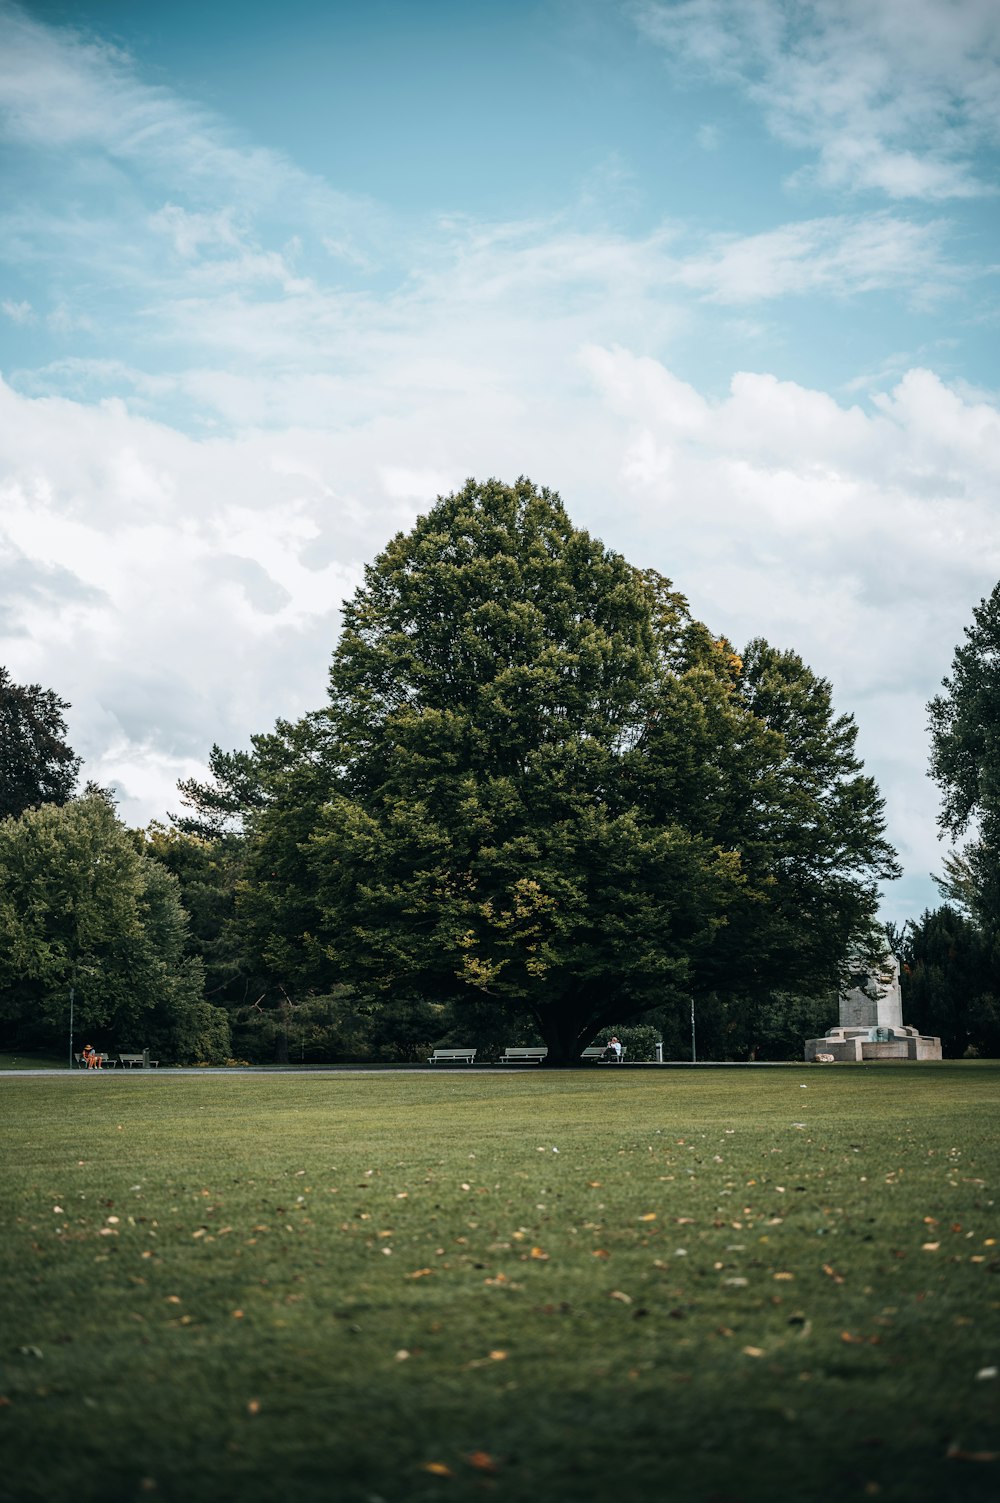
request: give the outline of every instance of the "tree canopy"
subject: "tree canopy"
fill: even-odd
[[[945,1057],[982,1056],[995,1058],[1000,1052],[1000,967],[988,934],[966,914],[947,904],[904,926],[899,943],[904,972],[906,1019],[923,1032],[940,1036]]]
[[[69,988],[75,988],[77,1025],[100,1043],[126,1050],[152,1046],[172,1059],[226,1056],[229,1035],[225,1014],[204,1002],[202,963],[187,954],[187,917],[180,903],[177,883],[163,865],[143,855],[141,837],[123,827],[108,801],[97,793],[61,805],[48,804],[0,822],[0,1014],[8,1037],[23,1047],[52,1046],[66,1037]]]
[[[211,812],[244,800],[248,842],[238,919],[263,971],[301,995],[343,981],[374,997],[435,999],[481,1017],[483,1006],[538,1029],[556,1062],[572,1059],[602,1026],[722,991],[750,1005],[779,988],[833,989],[846,944],[872,925],[878,879],[896,871],[877,791],[855,757],[853,720],[833,714],[830,688],[796,657],[755,641],[742,657],[690,616],[686,603],[660,575],[639,571],[572,524],[557,495],[523,481],[469,483],[389,543],[346,606],[325,709],[255,740],[251,762],[219,761],[215,788],[186,787],[189,803]]]
[[[966,903],[982,925],[1000,939],[1000,584],[973,611],[973,624],[965,629],[965,641],[956,648],[951,674],[943,680],[943,690],[928,705],[931,740],[930,772],[942,791],[942,805],[939,822],[943,831],[955,838],[969,831],[972,836],[958,860],[949,862],[945,890]]]
[[[930,772],[943,794],[939,822],[943,835],[969,838],[943,858],[943,875],[936,880],[946,903],[904,927],[903,953],[907,974],[907,1011],[919,1028],[941,1035],[945,1054],[995,1055],[1000,1047],[1000,583],[988,599],[981,600],[954,656],[951,673],[928,706],[931,741]]]
[[[20,685],[13,682],[7,669],[0,665],[0,819],[18,816],[28,809],[47,803],[63,804],[72,796],[80,766],[80,760],[65,741],[67,728],[63,712],[70,707],[53,692],[36,684]]]

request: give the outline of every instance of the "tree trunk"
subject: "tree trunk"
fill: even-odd
[[[289,1007],[287,1002],[283,1001],[281,1005],[281,1023],[275,1038],[275,1061],[280,1064],[289,1064],[288,1036],[288,1027]]]
[[[551,1068],[568,1068],[578,1064],[581,1051],[589,1041],[594,1029],[590,1023],[581,1027],[579,1016],[568,1013],[564,1015],[547,1015],[539,1018],[539,1027],[548,1050],[544,1065]]]

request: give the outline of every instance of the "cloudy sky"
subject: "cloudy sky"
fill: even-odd
[[[560,491],[574,519],[633,561],[669,574],[702,619],[740,644],[755,634],[800,652],[859,721],[861,752],[880,783],[907,875],[886,894],[885,914],[900,919],[935,901],[937,791],[927,778],[925,711],[977,602],[1000,579],[1000,9],[994,0],[382,0],[31,0],[0,3],[0,663],[71,700],[71,739],[92,777],[117,786],[124,818],[137,825],[177,807],[176,778],[201,771],[210,743],[243,746],[252,732],[321,704],[342,601],[389,536],[468,476],[531,477]]]

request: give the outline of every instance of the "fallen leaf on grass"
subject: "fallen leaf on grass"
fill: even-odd
[[[606,1260],[611,1256],[610,1252],[602,1248],[592,1250],[591,1256]]]
[[[765,1354],[765,1350],[754,1346],[745,1346],[742,1350],[745,1355],[754,1358],[762,1358]]]
[[[822,1271],[829,1277],[833,1279],[836,1284],[844,1284],[844,1277],[836,1272],[834,1268],[828,1264],[822,1264]]]
[[[422,1469],[436,1476],[451,1477],[455,1474],[446,1464],[439,1462],[430,1462],[424,1464]]]
[[[933,1242],[927,1242],[922,1245],[922,1250],[929,1252],[933,1252],[938,1250],[941,1242],[935,1241]]]
[[[488,1453],[484,1451],[474,1451],[468,1455],[466,1459],[470,1465],[478,1470],[494,1474],[498,1469],[496,1460]]]
[[[632,1298],[626,1293],[619,1290],[611,1291],[608,1297],[623,1303],[628,1304],[632,1304]]]
[[[432,1275],[433,1271],[430,1267],[424,1267],[407,1274],[405,1277],[413,1280],[418,1279]]]
[[[256,1399],[252,1399],[247,1402],[247,1411],[251,1416],[255,1416],[259,1414],[261,1408],[260,1401]]]
[[[649,1222],[657,1219],[657,1213],[647,1213],[636,1218],[641,1222]]]
[[[498,1349],[492,1349],[485,1358],[474,1359],[464,1365],[465,1369],[473,1369],[488,1366],[490,1362],[506,1360],[508,1354],[506,1350]]]
[[[531,1259],[541,1261],[545,1261],[549,1260],[549,1254],[538,1246],[532,1246],[530,1254]]]
[[[794,1280],[795,1276],[792,1272],[782,1271],[774,1274],[774,1279],[780,1281],[789,1281]]]

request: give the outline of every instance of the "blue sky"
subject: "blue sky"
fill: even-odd
[[[176,806],[175,779],[199,770],[212,740],[226,745],[320,702],[341,601],[387,536],[468,475],[528,475],[559,490],[574,517],[633,560],[671,575],[701,617],[739,643],[758,633],[801,652],[859,721],[863,755],[881,783],[907,875],[886,897],[886,913],[902,918],[936,899],[928,873],[940,865],[923,712],[978,601],[1000,578],[998,371],[1000,12],[992,0],[509,0],[342,3],[0,3],[0,661],[71,699],[73,736],[93,775],[118,786],[124,815],[138,823]]]

